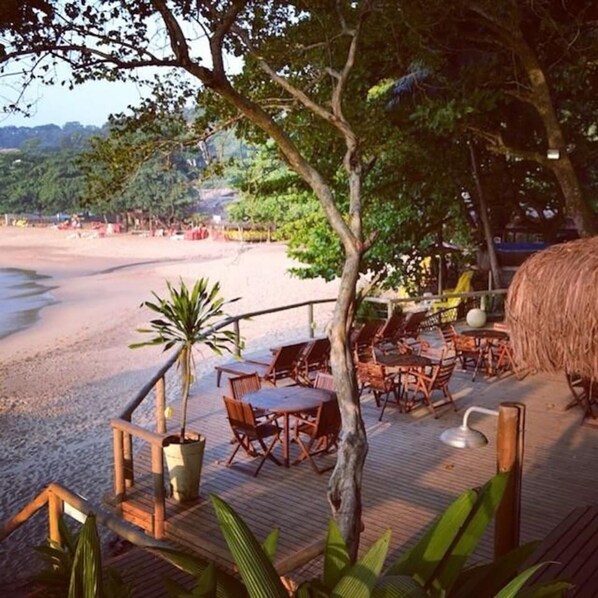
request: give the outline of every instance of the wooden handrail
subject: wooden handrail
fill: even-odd
[[[33,499],[28,503],[17,513],[1,526],[0,530],[0,543],[4,540],[48,503],[48,488],[46,487]]]
[[[91,512],[95,514],[97,522],[123,538],[138,546],[149,547],[167,547],[168,545],[149,537],[121,519],[104,511],[86,499],[58,483],[51,483],[16,514],[3,524],[0,530],[0,542],[9,537],[13,532],[24,524],[41,509],[53,500],[60,506],[54,514],[49,507],[48,514],[50,529],[58,529],[57,521],[51,520],[56,516],[63,513],[81,522],[85,520],[86,516]],[[51,539],[59,543],[61,538],[51,535]]]

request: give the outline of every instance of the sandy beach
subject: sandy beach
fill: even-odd
[[[220,281],[225,298],[241,297],[228,311],[232,315],[319,298],[334,298],[338,283],[294,279],[286,272],[291,263],[282,244],[245,245],[208,240],[184,241],[128,235],[94,238],[53,229],[0,227],[0,268],[24,268],[51,277],[47,281],[56,303],[41,310],[39,320],[31,327],[0,340],[0,509],[0,521],[5,521],[27,503],[49,482],[57,481],[97,503],[111,487],[112,463],[110,419],[119,413],[167,357],[157,348],[129,349],[127,344],[142,337],[135,330],[149,319],[151,313],[139,307],[143,300],[151,299],[151,290],[163,296],[166,280],[191,282],[201,276]],[[244,322],[240,328],[249,350],[260,349],[307,335],[307,317],[305,308]],[[44,513],[22,528],[0,546],[0,585],[30,572],[37,565],[29,547],[42,543],[46,534]],[[199,374],[210,372],[218,359],[205,350],[198,355]],[[319,333],[323,331],[330,313],[330,306],[315,310]]]

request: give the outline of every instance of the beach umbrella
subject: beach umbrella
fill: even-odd
[[[518,270],[509,288],[506,305],[506,320],[511,331],[511,339],[515,360],[521,367],[528,367],[538,371],[575,373],[588,378],[598,379],[598,237],[590,237],[552,246],[528,258]]]

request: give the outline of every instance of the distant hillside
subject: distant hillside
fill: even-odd
[[[77,122],[70,122],[61,127],[54,124],[50,124],[33,127],[18,127],[14,126],[0,127],[0,150],[13,149],[25,149],[32,146],[44,150],[63,148],[82,148],[91,136],[102,134],[105,129],[94,126],[84,126]]]

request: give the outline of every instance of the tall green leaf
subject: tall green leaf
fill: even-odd
[[[267,555],[247,525],[231,506],[215,495],[210,495],[219,523],[222,532],[250,596],[254,598],[287,598],[288,594],[281,582],[275,569]]]
[[[68,598],[100,598],[104,597],[102,579],[102,566],[100,544],[95,521],[96,519],[94,513],[89,513],[82,527],[74,558],[69,587]]]
[[[339,581],[344,571],[350,565],[350,558],[345,541],[335,521],[331,520],[329,524],[324,554],[323,584],[331,591]]]
[[[508,583],[537,547],[539,542],[531,542],[514,549],[493,562],[481,565],[464,570],[458,578],[452,588],[451,598],[468,598],[475,595],[486,596],[494,596],[502,587]]]
[[[369,598],[376,584],[387,554],[392,531],[388,530],[372,545],[366,554],[346,571],[332,591],[332,596],[336,598]]]

